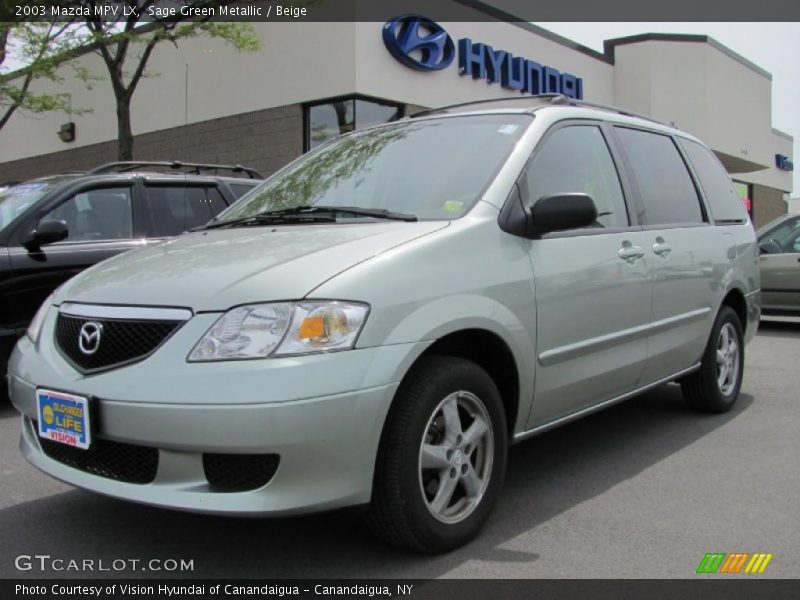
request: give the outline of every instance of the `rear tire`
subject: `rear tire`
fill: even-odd
[[[735,311],[727,305],[721,307],[713,328],[699,369],[681,380],[682,392],[689,407],[695,411],[709,413],[723,413],[728,411],[734,406],[740,391],[744,365],[744,343],[741,324]]]
[[[406,377],[399,389],[385,426],[376,462],[372,501],[367,519],[372,530],[377,536],[391,544],[426,553],[442,553],[463,545],[475,537],[487,519],[496,500],[505,475],[508,443],[505,414],[500,395],[491,377],[478,365],[462,358],[432,356],[421,360]]]

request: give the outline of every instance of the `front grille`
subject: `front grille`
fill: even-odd
[[[55,337],[57,346],[64,356],[81,372],[88,373],[119,366],[144,359],[158,348],[181,325],[182,321],[106,319],[93,319],[63,314],[58,314]],[[81,328],[88,323],[93,323],[91,331],[100,333],[96,344],[84,342],[84,348],[95,351],[89,354],[80,347]]]
[[[239,492],[257,489],[267,484],[272,478],[277,470],[280,458],[278,454],[220,454],[204,453],[203,458],[203,466],[205,475],[213,491],[220,492]]]
[[[122,482],[136,484],[148,484],[155,480],[158,466],[158,450],[154,448],[100,439],[94,439],[89,449],[84,450],[43,438],[39,438],[39,442],[45,454],[50,458],[70,467],[98,476]],[[34,428],[38,427],[34,420]]]

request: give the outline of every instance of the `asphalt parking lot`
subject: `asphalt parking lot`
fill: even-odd
[[[463,577],[498,578],[690,578],[706,552],[768,552],[775,555],[762,577],[800,577],[800,400],[800,320],[767,320],[748,349],[743,393],[734,411],[722,416],[696,415],[685,410],[678,386],[670,385],[512,448],[505,491],[484,533],[471,545],[443,557],[421,556],[388,548],[372,538],[357,516],[348,512],[289,519],[233,519],[181,513],[134,505],[76,490],[54,481],[27,464],[16,449],[20,421],[6,400],[0,406],[0,577],[85,576],[76,572],[19,572],[14,567],[16,555],[45,554],[65,559],[194,559],[193,577],[325,578],[376,577],[411,578]],[[125,571],[94,575],[155,576],[160,574]]]

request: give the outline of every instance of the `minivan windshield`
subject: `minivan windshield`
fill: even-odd
[[[66,181],[74,178],[76,176],[64,175],[33,180],[15,185],[5,190],[0,193],[0,231],[9,226],[31,206],[46,194]]]
[[[486,114],[400,122],[347,135],[317,149],[283,170],[246,195],[215,219],[217,225],[270,214],[308,211],[318,214],[323,211],[348,219],[382,216],[402,220],[459,218],[470,209],[495,175],[532,119],[528,114]],[[336,211],[336,207],[367,210],[359,211]]]

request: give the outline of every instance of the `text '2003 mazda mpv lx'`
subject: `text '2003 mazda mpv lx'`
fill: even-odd
[[[736,402],[742,379],[745,343],[755,335],[759,316],[758,256],[753,228],[727,174],[709,149],[690,136],[654,122],[556,97],[459,106],[345,135],[289,164],[199,231],[105,261],[64,284],[42,307],[10,361],[10,395],[23,416],[21,448],[27,459],[44,472],[78,487],[147,504],[214,513],[280,515],[369,503],[368,520],[379,535],[396,544],[431,552],[453,549],[476,535],[499,495],[510,444],[668,381],[680,381],[689,406],[700,411],[724,412]]]

